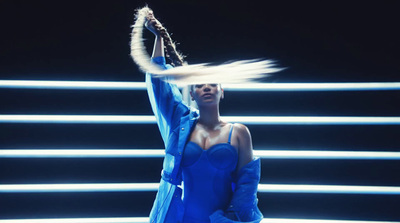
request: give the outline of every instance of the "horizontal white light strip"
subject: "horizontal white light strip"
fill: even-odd
[[[155,123],[155,117],[150,115],[115,115],[0,115],[0,123],[62,123],[82,123],[86,124],[90,123],[95,124],[103,124],[107,123],[116,124],[150,124]]]
[[[222,119],[228,122],[238,122],[246,124],[273,125],[396,125],[400,124],[400,117],[359,117],[355,116],[351,117],[333,116],[263,116],[223,116]],[[92,124],[150,124],[155,123],[155,117],[148,115],[0,115],[0,123],[69,123]]]
[[[163,149],[83,149],[15,149],[11,150],[5,149],[0,149],[0,158],[147,158],[162,157],[166,154]],[[311,151],[285,150],[254,150],[254,155],[257,157],[269,159],[349,159],[382,160],[400,160],[400,152],[382,152],[348,151],[317,151],[309,150]]]
[[[266,83],[244,84],[224,84],[223,87],[225,90],[240,91],[351,91],[374,90],[400,90],[400,82],[360,82],[358,83]],[[116,82],[94,81],[46,81],[24,80],[0,80],[0,88],[27,88],[50,89],[76,89],[99,90],[145,90],[145,82]]]
[[[118,218],[72,218],[50,219],[25,219],[5,220],[0,220],[0,223],[149,223],[149,218],[147,217],[122,217]],[[379,222],[382,223],[384,222]]]
[[[390,221],[364,221],[346,220],[329,220],[309,219],[285,219],[269,218],[265,218],[260,222],[263,223],[400,223],[400,222]]]
[[[222,86],[225,90],[240,91],[353,91],[376,90],[400,90],[400,82],[378,82],[370,83],[266,83],[244,84],[223,84]]]
[[[229,122],[239,122],[247,124],[260,124],[264,125],[273,124],[271,125],[278,124],[280,125],[287,124],[291,125],[296,124],[302,125],[307,124],[317,124],[338,125],[349,124],[353,125],[355,124],[359,125],[380,124],[400,124],[400,117],[332,117],[310,116],[224,116],[223,119]]]
[[[103,184],[12,184],[0,184],[0,193],[38,193],[61,192],[123,192],[146,191],[157,191],[159,183],[105,183]],[[396,187],[392,186],[388,187],[380,186],[354,186],[320,185],[298,185],[276,184],[259,184],[258,189],[259,192],[277,193],[326,193],[349,194],[391,194],[400,195],[400,187]]]
[[[26,219],[4,220],[0,220],[0,223],[148,223],[150,218],[144,217],[121,217],[119,218],[72,218],[50,219]],[[344,220],[330,220],[308,219],[294,219],[272,218],[264,218],[260,223],[400,223],[400,222],[390,221],[362,221],[348,220],[350,221]]]
[[[35,149],[21,150],[17,149],[13,150],[0,149],[0,158],[144,158],[163,157],[165,154],[165,150],[161,149],[107,149],[109,150],[102,149],[100,150],[94,149],[93,150],[87,149]]]
[[[115,192],[138,191],[157,191],[159,183],[103,183],[105,184],[100,183],[98,184],[13,184],[0,184],[0,193],[37,193],[60,192]]]
[[[400,152],[383,152],[347,151],[306,151],[274,150],[254,150],[254,155],[261,158],[276,159],[345,159],[380,160],[400,160]]]
[[[142,90],[146,89],[146,84],[143,82],[116,82],[94,81],[43,81],[21,80],[0,80],[0,88],[27,88],[50,89],[76,89],[99,90]]]
[[[324,193],[347,194],[400,194],[400,187],[396,187],[392,186],[391,187],[373,186],[353,186],[331,185],[292,185],[270,184],[259,184],[258,188],[258,192],[283,193]]]

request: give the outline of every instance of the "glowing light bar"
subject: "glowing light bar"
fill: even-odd
[[[360,83],[266,83],[244,84],[224,84],[223,87],[225,90],[238,91],[354,91],[377,90],[400,90],[400,82],[362,82]],[[0,88],[25,88],[48,89],[76,89],[99,90],[143,90],[146,88],[144,82],[116,82],[94,81],[46,81],[24,80],[0,80]]]
[[[400,222],[390,221],[364,221],[346,220],[329,220],[309,219],[285,219],[269,218],[265,218],[260,222],[263,223],[400,223]]]
[[[339,194],[389,194],[396,195],[400,194],[400,187],[396,187],[390,186],[392,187],[372,186],[353,186],[331,185],[293,185],[271,184],[259,184],[258,188],[258,192],[283,193],[327,193],[332,194],[330,193]]]
[[[150,115],[148,116],[144,116],[136,115],[138,116],[128,115],[0,115],[0,123],[62,123],[70,123],[93,124],[146,124],[151,124],[156,123],[155,117]]]
[[[400,152],[382,152],[348,151],[301,151],[295,150],[297,151],[283,150],[254,150],[254,155],[261,158],[276,159],[350,159],[373,160],[400,160]]]
[[[72,218],[50,219],[22,219],[4,220],[0,220],[0,223],[149,223],[149,218],[147,217],[122,217],[118,218]]]
[[[98,81],[43,81],[21,80],[0,80],[0,88],[25,88],[48,89],[73,89],[96,90],[142,90],[146,89],[146,84],[143,82],[104,82]]]
[[[72,218],[50,219],[16,219],[0,220],[0,223],[148,223],[150,218],[144,217],[121,217],[119,218]],[[330,220],[308,219],[294,219],[272,218],[264,218],[260,223],[400,223],[400,222],[388,221],[362,221],[348,220],[350,221],[344,220]]]
[[[124,192],[147,191],[157,191],[158,187],[158,183],[107,183],[103,184],[17,184],[13,185],[9,184],[4,184],[0,185],[0,193],[43,193],[66,192]],[[327,185],[304,185],[270,184],[259,184],[258,189],[259,192],[277,193],[307,193],[352,194],[385,194],[400,195],[400,187],[366,186],[349,186]]]
[[[16,149],[10,150],[4,149],[0,149],[0,158],[158,158],[165,156],[165,151],[162,149],[84,149],[22,149],[24,150]],[[287,150],[254,150],[254,156],[267,159],[349,159],[372,160],[400,160],[400,152],[376,152],[354,151],[315,151],[311,150],[309,151]]]
[[[224,121],[231,122],[238,122],[246,124],[261,125],[396,125],[400,124],[400,117],[356,117],[358,116],[349,117],[315,116],[223,116]],[[0,123],[69,123],[92,124],[151,124],[155,123],[155,116],[145,115],[0,115]]]
[[[396,125],[400,124],[400,117],[344,117],[312,116],[224,116],[223,119],[228,122],[239,122],[247,124],[275,125],[383,125]]]
[[[159,183],[107,183],[99,184],[14,184],[16,185],[6,184],[0,185],[0,193],[37,193],[60,192],[116,192],[139,191],[157,191]]]
[[[165,154],[165,150],[161,149],[109,149],[107,150],[103,149],[99,150],[81,149],[43,149],[15,150],[6,150],[2,149],[0,152],[0,158],[146,158],[163,157]]]
[[[359,83],[266,83],[244,84],[223,84],[224,90],[239,91],[359,91],[382,90],[400,90],[400,82],[376,82],[364,83]]]

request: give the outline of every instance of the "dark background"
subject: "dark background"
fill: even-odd
[[[362,3],[354,1],[245,1],[241,2],[203,1],[148,1],[156,16],[173,34],[173,39],[180,44],[179,49],[186,55],[188,63],[209,62],[224,62],[228,60],[256,58],[264,58],[277,60],[279,65],[289,68],[272,79],[278,82],[307,82],[328,81],[332,82],[351,81],[396,81],[399,70],[399,40],[398,26],[399,18],[397,1],[375,1]],[[143,80],[129,56],[129,36],[134,17],[134,9],[144,5],[144,1],[4,1],[0,2],[1,42],[1,78],[6,79],[99,80]],[[148,36],[150,47],[152,36]]]
[[[189,63],[213,62],[220,63],[230,60],[260,58],[276,60],[278,66],[288,68],[263,81],[277,83],[339,82],[399,82],[399,27],[398,1],[351,2],[347,1],[247,1],[238,2],[174,1],[145,1],[153,9],[157,18],[166,26]],[[135,9],[146,4],[142,1],[8,1],[0,0],[0,80],[143,81],[143,77],[129,56],[130,27],[133,23]],[[334,116],[398,116],[400,111],[398,91],[304,92],[227,92],[221,107],[221,115]],[[91,149],[162,148],[163,144],[155,125],[0,124],[0,148],[7,149]],[[1,184],[54,183],[158,182],[162,159],[0,159]],[[0,194],[0,218],[94,217],[147,216],[155,195],[152,191],[127,193],[58,193],[36,194]],[[4,89],[0,90],[0,114],[63,114],[150,115],[151,111],[145,91],[51,90]],[[322,150],[399,151],[399,126],[254,126],[250,125],[255,149]],[[259,205],[265,217],[294,218],[384,220],[399,220],[400,196],[382,195],[282,194],[259,193]],[[263,159],[261,183],[357,185],[400,186],[399,161],[307,160],[271,160]],[[146,31],[146,47],[151,52],[153,36]]]

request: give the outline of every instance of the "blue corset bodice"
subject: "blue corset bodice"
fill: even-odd
[[[200,223],[209,222],[209,216],[218,209],[225,210],[231,201],[232,191],[233,174],[236,168],[238,160],[238,154],[236,150],[230,143],[232,129],[231,127],[228,143],[220,143],[213,146],[206,150],[204,150],[196,143],[189,141],[186,145],[182,162],[182,170],[184,186],[184,195],[183,202],[185,209],[184,222]]]

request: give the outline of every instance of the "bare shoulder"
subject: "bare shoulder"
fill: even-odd
[[[248,128],[244,125],[239,123],[235,123],[234,126],[234,131],[236,131],[236,135],[239,143],[239,149],[242,150],[252,150],[252,143],[251,134]]]
[[[244,124],[238,123],[234,123],[234,130],[238,132],[237,133],[238,137],[251,137],[250,134],[250,132],[248,128]]]
[[[240,170],[241,168],[252,160],[253,160],[253,148],[251,136],[249,129],[245,125],[238,123],[234,123],[234,127],[238,141],[238,145],[239,158],[238,163],[237,170]]]

